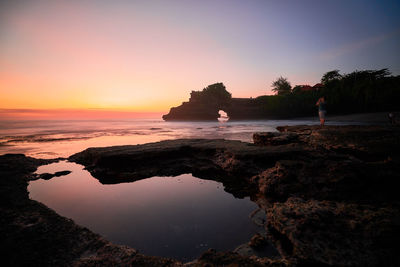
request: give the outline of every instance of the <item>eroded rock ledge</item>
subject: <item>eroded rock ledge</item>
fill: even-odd
[[[83,164],[101,183],[116,183],[133,181],[153,176],[174,175],[189,173],[201,178],[221,181],[228,191],[239,197],[249,195],[267,214],[266,228],[269,238],[280,252],[282,259],[272,259],[241,256],[232,252],[207,251],[196,261],[185,265],[193,266],[238,264],[252,266],[400,266],[400,257],[396,250],[400,234],[400,197],[397,186],[400,175],[400,128],[379,126],[330,126],[321,128],[317,126],[296,126],[292,127],[278,127],[279,133],[258,133],[254,135],[255,145],[236,141],[191,139],[173,140],[134,146],[122,146],[102,148],[91,148],[71,156],[68,160]],[[2,235],[7,237],[2,243],[8,253],[17,260],[18,251],[28,251],[30,261],[44,265],[126,265],[170,265],[179,266],[183,263],[168,259],[141,255],[133,249],[112,244],[84,228],[77,226],[71,221],[61,217],[37,202],[27,199],[26,184],[30,174],[36,167],[44,162],[21,156],[10,155],[0,157],[2,176],[1,184],[2,202]],[[19,162],[18,171],[10,172],[9,162]]]

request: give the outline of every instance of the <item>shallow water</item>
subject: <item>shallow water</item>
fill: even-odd
[[[166,122],[159,119],[134,119],[130,120],[44,120],[38,121],[30,120],[8,121],[0,120],[0,154],[11,153],[21,153],[38,158],[47,158],[66,157],[90,147],[99,147],[132,144],[141,144],[169,139],[186,138],[198,138],[240,140],[246,142],[252,142],[252,136],[254,132],[265,131],[276,131],[276,126],[281,125],[314,124],[318,124],[317,120],[279,120],[255,121],[199,122]]]
[[[102,185],[78,164],[61,161],[61,162],[39,167],[37,173],[53,173],[57,171],[68,170],[73,171],[68,175],[54,178],[47,181],[42,179],[30,182],[28,189],[31,198],[38,201],[55,210],[58,214],[72,219],[78,224],[86,227],[117,244],[128,245],[137,249],[144,254],[171,257],[184,261],[192,260],[200,255],[209,248],[214,248],[221,251],[230,250],[248,241],[255,233],[261,229],[252,222],[249,215],[259,207],[248,198],[238,199],[223,190],[223,184],[214,181],[198,179],[189,174],[172,177],[155,177],[134,182],[111,185]]]
[[[252,136],[254,132],[267,131],[276,131],[276,126],[291,125],[318,125],[320,120],[316,117],[292,120],[223,121],[167,122],[160,119],[137,119],[81,120],[4,120],[0,120],[0,155],[8,153],[21,153],[38,158],[47,158],[66,157],[90,147],[100,147],[117,145],[140,144],[170,139],[187,138],[197,138],[239,140],[246,142],[252,142]],[[368,124],[368,122],[345,121],[336,121],[330,120],[325,124],[329,125]]]

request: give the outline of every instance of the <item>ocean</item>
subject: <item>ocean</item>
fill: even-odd
[[[133,145],[170,139],[189,138],[198,138],[217,139],[238,140],[246,142],[252,142],[252,136],[254,132],[269,131],[276,131],[276,126],[283,125],[295,125],[304,124],[311,125],[319,123],[316,117],[315,120],[283,120],[208,122],[166,122],[161,119],[98,120],[0,120],[0,154],[13,153],[19,153],[38,158],[51,158],[66,157],[90,147],[100,147],[120,145]]]

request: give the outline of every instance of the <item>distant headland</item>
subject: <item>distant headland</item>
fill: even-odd
[[[272,85],[276,95],[265,95],[254,98],[234,98],[231,93],[227,91],[223,83],[212,84],[200,91],[191,91],[189,100],[176,107],[172,107],[168,114],[161,116],[165,121],[196,121],[201,120],[210,121],[216,121],[220,116],[218,112],[222,110],[226,112],[230,120],[278,119],[286,119],[290,118],[316,115],[315,103],[319,97],[323,96],[327,99],[329,115],[389,111],[398,111],[398,102],[400,98],[400,76],[394,76],[386,69],[380,70],[371,70],[357,71],[347,74],[340,74],[338,70],[329,71],[322,76],[321,82],[313,86],[307,85],[297,85],[292,88],[287,79],[282,77],[278,78]]]

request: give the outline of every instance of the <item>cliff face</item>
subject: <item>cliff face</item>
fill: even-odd
[[[179,106],[171,108],[169,113],[163,116],[162,118],[167,121],[182,121],[211,120],[216,121],[219,117],[219,110],[225,111],[230,120],[275,119],[292,117],[301,115],[299,113],[295,112],[287,105],[286,100],[279,96],[263,96],[255,98],[232,98],[230,93],[226,89],[223,83],[217,83],[208,86],[201,91],[192,91],[190,95],[189,101],[183,103]],[[314,107],[314,99],[312,104],[306,105],[309,106]]]
[[[219,108],[215,106],[207,105],[202,103],[188,102],[183,102],[180,106],[171,108],[168,114],[161,116],[164,120],[168,121],[197,120],[217,120],[219,116],[218,113]]]
[[[218,111],[227,107],[231,106],[231,95],[226,89],[223,83],[216,83],[206,87],[201,91],[191,91],[189,102],[183,102],[180,106],[171,108],[170,112],[162,117],[165,120],[217,120],[219,116]]]
[[[163,115],[163,119],[167,121],[192,120],[217,120],[219,117],[218,111],[222,110],[226,112],[231,120],[250,119],[258,119],[265,118],[265,112],[263,112],[263,106],[257,103],[256,99],[246,98],[233,98],[223,103],[214,104],[206,101],[198,102],[191,100],[188,102],[183,102],[181,106],[171,108],[169,114]]]

